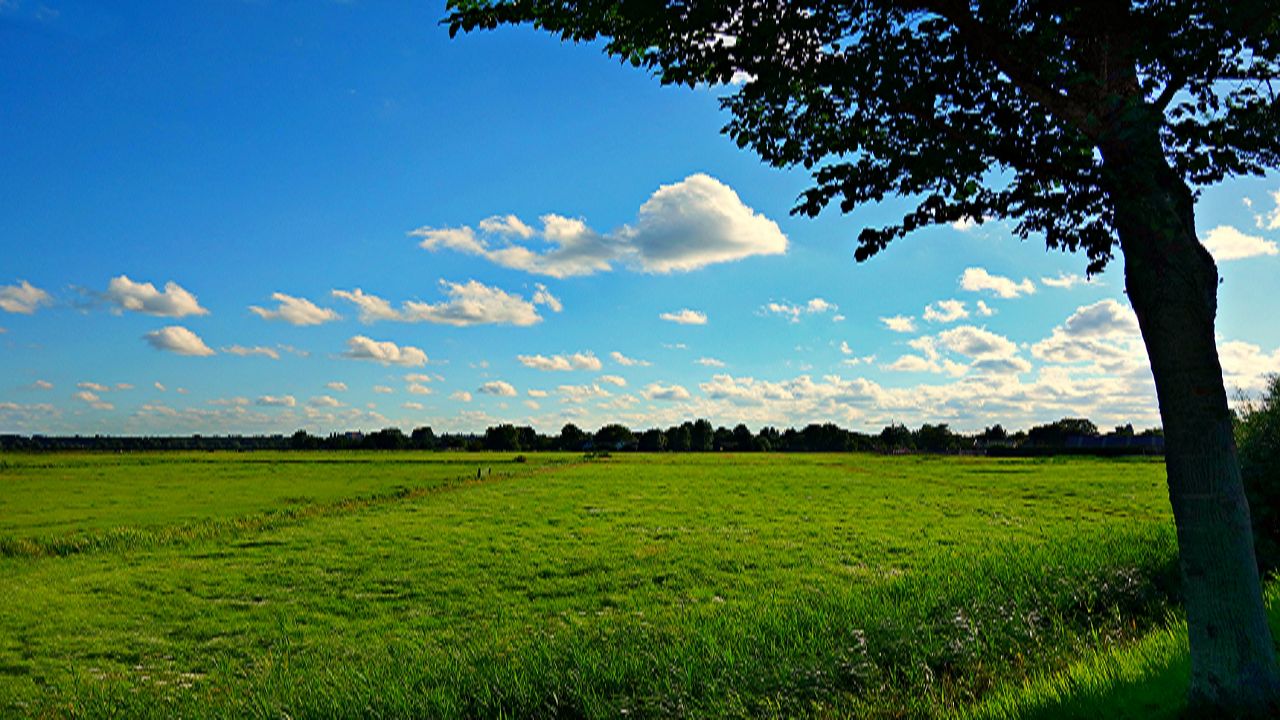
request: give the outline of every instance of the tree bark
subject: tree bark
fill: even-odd
[[[1115,200],[1116,223],[1125,263],[1125,286],[1139,322],[1154,378],[1164,431],[1169,494],[1177,531],[1191,657],[1190,708],[1215,717],[1272,717],[1280,708],[1280,682],[1273,641],[1268,627],[1254,551],[1249,511],[1241,480],[1230,414],[1215,339],[1218,275],[1214,261],[1195,236],[1193,194],[1164,156],[1154,122],[1118,133],[1100,143],[1109,191]]]

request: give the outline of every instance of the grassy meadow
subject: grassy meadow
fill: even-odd
[[[1176,616],[1175,544],[1161,462],[1144,459],[1005,459],[839,455],[556,455],[392,453],[0,455],[0,715],[41,717],[874,717],[1067,717],[1095,703],[1123,702],[1136,718],[1176,713],[1184,650]]]

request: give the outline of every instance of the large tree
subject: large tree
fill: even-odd
[[[916,208],[895,225],[862,230],[854,257],[863,262],[914,229],[965,219],[1009,219],[1017,236],[1042,236],[1049,247],[1086,253],[1089,273],[1101,271],[1119,247],[1124,259],[1125,284],[1148,351],[1165,432],[1168,485],[1177,529],[1192,660],[1191,703],[1237,714],[1264,714],[1280,694],[1274,648],[1269,634],[1214,332],[1218,278],[1216,265],[1194,233],[1195,187],[1280,166],[1280,109],[1272,87],[1280,55],[1280,0],[833,0],[702,2],[695,0],[450,0],[450,33],[526,22],[574,41],[602,39],[606,52],[653,71],[663,83],[740,85],[724,99],[727,135],[774,166],[808,168],[814,180],[794,211],[813,216],[834,202],[843,211],[893,195],[915,199]]]

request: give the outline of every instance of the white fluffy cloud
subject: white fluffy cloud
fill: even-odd
[[[1210,230],[1201,241],[1217,262],[1222,262],[1260,256],[1272,256],[1280,254],[1280,248],[1275,241],[1269,241],[1257,236],[1248,235],[1231,226],[1221,225]]]
[[[132,311],[155,316],[168,317],[180,317],[208,314],[208,310],[200,306],[195,295],[171,281],[166,283],[164,291],[158,291],[153,284],[145,282],[141,283],[132,281],[125,274],[110,280],[107,290],[102,296],[106,301],[116,306],[117,311]]]
[[[326,408],[333,408],[342,407],[343,403],[331,396],[325,395],[312,397],[308,402],[311,407]]]
[[[1041,281],[1045,286],[1063,289],[1070,289],[1079,286],[1089,284],[1091,281],[1083,276],[1076,274],[1059,273],[1057,277],[1041,277]]]
[[[808,314],[824,314],[830,312],[834,313],[838,312],[838,306],[822,298],[814,298],[802,305],[783,302],[770,302],[761,308],[761,314],[785,317],[791,322],[799,322],[801,316]]]
[[[189,329],[181,326],[169,326],[148,333],[143,336],[144,340],[155,349],[166,351],[185,356],[210,356],[216,353],[207,346],[201,338]]]
[[[82,402],[95,409],[102,410],[114,410],[114,404],[104,401],[95,393],[89,390],[82,390],[73,394],[73,398]]]
[[[898,316],[883,317],[879,318],[886,328],[894,332],[905,333],[915,332],[916,328],[914,318],[910,316],[896,315]]]
[[[471,280],[464,283],[455,283],[442,280],[439,285],[450,299],[436,303],[405,301],[397,311],[387,300],[364,292],[358,288],[352,291],[334,290],[333,296],[352,302],[359,308],[361,322],[368,323],[383,320],[407,322],[424,322],[462,327],[486,324],[525,326],[536,324],[543,319],[535,307],[535,303],[544,304],[557,312],[561,302],[543,289],[539,291],[541,298],[535,295],[535,302],[527,301],[523,297]]]
[[[612,394],[595,383],[588,385],[562,385],[557,387],[557,392],[561,398],[562,402],[569,404],[577,404],[586,402],[590,400],[608,398]]]
[[[1280,373],[1280,346],[1268,354],[1257,345],[1240,341],[1227,341],[1219,343],[1219,353],[1224,375],[1224,382],[1229,391],[1238,389],[1248,392],[1255,392],[1264,389],[1266,375]]]
[[[347,341],[348,349],[342,356],[353,359],[372,360],[386,365],[391,364],[413,367],[425,365],[428,360],[427,355],[421,349],[410,346],[399,346],[390,341],[376,341],[366,336],[354,336]]]
[[[1020,282],[1016,282],[1010,278],[991,274],[986,269],[975,267],[969,267],[963,273],[960,280],[961,289],[973,292],[988,291],[999,297],[1007,299],[1019,297],[1028,294],[1033,294],[1036,290],[1034,283],[1026,277]]]
[[[472,397],[471,393],[464,391],[456,391],[450,395],[450,399],[453,400],[468,403],[472,401]]]
[[[554,312],[558,313],[563,310],[563,304],[560,299],[551,293],[545,285],[540,284],[536,284],[534,293],[532,297],[532,301],[534,305],[544,305]]]
[[[291,408],[297,406],[297,401],[295,397],[290,395],[275,396],[269,395],[263,395],[255,400],[255,405],[266,407],[286,407]]]
[[[725,367],[726,363],[716,358],[710,357],[701,357],[694,362],[697,364],[706,367],[710,367],[721,368]]]
[[[326,388],[336,392],[344,392],[348,390],[348,386],[344,382],[338,381],[334,381],[332,382],[326,383]]]
[[[686,308],[676,312],[665,312],[660,314],[659,318],[666,321],[684,325],[704,325],[708,323],[707,315],[702,312]]]
[[[940,300],[925,307],[923,314],[924,321],[932,322],[948,323],[961,319],[968,318],[969,314],[964,302],[953,299]]]
[[[517,390],[511,384],[504,381],[490,381],[481,385],[476,391],[482,394],[506,397],[513,397],[518,394]]]
[[[654,382],[646,386],[641,394],[647,399],[651,400],[674,401],[680,401],[689,400],[691,396],[687,389],[680,385],[674,384],[666,385]]]
[[[471,227],[449,228],[420,228],[411,232],[429,252],[444,249],[480,256],[496,265],[559,278],[609,271],[618,263],[647,272],[662,273],[694,270],[711,264],[733,261],[757,255],[785,254],[788,241],[776,223],[746,206],[731,188],[706,174],[695,174],[677,183],[660,187],[639,209],[637,222],[604,234],[591,229],[583,220],[552,214],[541,216],[542,229],[538,232],[514,216],[488,218],[480,223],[478,232]],[[517,242],[539,236],[550,248],[538,251]]]
[[[51,304],[52,298],[48,292],[32,285],[24,280],[15,285],[0,286],[0,308],[7,312],[19,314],[32,314],[41,306]]]
[[[614,351],[610,353],[611,359],[620,365],[628,367],[636,366],[647,367],[651,365],[651,362],[644,360],[629,357],[618,351]]]
[[[536,355],[518,355],[517,359],[523,365],[530,368],[543,371],[560,371],[583,370],[598,371],[603,367],[601,362],[592,352],[581,352],[570,355],[554,355],[550,356]]]
[[[305,298],[294,297],[283,293],[276,292],[272,294],[271,298],[278,303],[276,309],[269,309],[258,306],[250,306],[249,310],[260,317],[269,320],[278,319],[297,326],[311,326],[339,320],[341,316],[335,310],[320,307]]]
[[[627,383],[626,379],[617,375],[600,375],[599,381],[607,384],[611,384],[618,387],[625,387]]]
[[[264,346],[242,346],[237,344],[221,348],[222,352],[243,357],[255,356],[266,357],[275,360],[280,359],[280,353],[276,349]]]

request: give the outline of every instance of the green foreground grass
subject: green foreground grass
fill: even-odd
[[[505,455],[352,453],[259,455],[29,456],[0,459],[0,715],[95,717],[739,717],[1018,717],[1052,709],[1096,686],[1114,650],[1176,660],[1178,629],[1162,630],[1173,610],[1175,547],[1161,464],[1145,460],[924,458],[857,455],[621,455],[585,463],[580,456]],[[1112,688],[1143,674],[1117,672]]]

